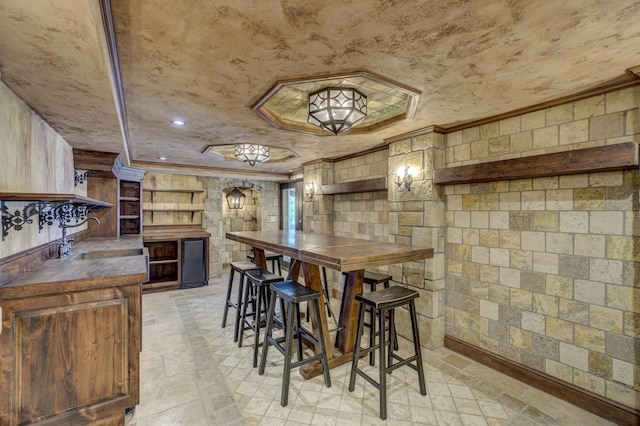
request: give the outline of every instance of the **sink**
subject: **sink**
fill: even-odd
[[[104,250],[99,250],[81,253],[73,257],[73,259],[85,260],[110,258],[121,257],[136,256],[143,255],[144,253],[142,248],[136,248],[132,249],[126,249]]]

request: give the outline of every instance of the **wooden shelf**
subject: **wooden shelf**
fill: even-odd
[[[518,158],[435,170],[434,175],[434,183],[441,184],[451,184],[470,183],[541,177],[619,170],[637,169],[639,165],[638,143],[632,142],[625,142],[625,143],[546,154]]]
[[[159,189],[143,188],[143,191],[150,192],[164,192],[185,193],[204,193],[205,191],[206,190],[190,189]]]
[[[382,191],[387,190],[386,181],[388,179],[384,178],[377,178],[334,184],[322,185],[322,195],[346,194],[350,193]]]
[[[41,193],[0,193],[0,200],[9,202],[16,201],[25,201],[38,202],[36,201],[50,202],[80,204],[84,204],[99,207],[113,207],[113,204],[74,194],[63,194]]]
[[[151,204],[155,203],[154,202],[154,193],[164,193],[187,194],[191,194],[191,203],[193,203],[195,194],[201,194],[205,192],[205,190],[201,189],[161,189],[143,188],[143,191],[151,193]],[[149,208],[144,210],[150,210]]]
[[[142,195],[141,188],[141,184],[139,180],[134,181],[119,179],[118,199],[120,204],[119,214],[120,224],[119,231],[120,235],[129,234],[141,234],[141,224],[142,210],[141,201]],[[128,173],[127,169],[123,166],[119,169]]]
[[[173,208],[169,209],[159,208],[144,208],[144,211],[159,212],[200,212],[204,211],[204,208],[177,208],[173,209]]]
[[[190,221],[185,225],[192,225],[197,213],[204,213],[204,207],[201,200],[195,196],[207,192],[203,189],[175,188],[161,188],[157,189],[149,188],[143,188],[143,192],[150,194],[150,197],[146,197],[147,202],[142,203],[143,212],[149,212],[150,215],[145,216],[145,220],[150,220],[147,225],[153,225],[157,218],[156,213],[178,214],[181,213],[190,213]],[[172,225],[179,220],[175,214],[171,221]],[[190,194],[190,200],[186,199]],[[162,196],[159,194],[170,194]],[[164,219],[169,218],[165,215]],[[197,200],[200,202],[193,203]]]
[[[170,259],[168,260],[164,260],[150,261],[149,263],[150,265],[163,264],[177,263],[179,261],[176,259]]]
[[[75,220],[75,227],[81,219],[86,219],[87,214],[94,210],[106,207],[113,207],[113,204],[106,202],[74,194],[46,193],[6,193],[0,193],[0,220],[2,227],[1,239],[4,241],[11,229],[21,230],[25,224],[33,223],[31,217],[37,215],[39,230],[43,229],[45,225],[51,226],[57,221],[60,226],[70,226]],[[24,202],[23,209],[10,209],[6,206],[6,202]]]

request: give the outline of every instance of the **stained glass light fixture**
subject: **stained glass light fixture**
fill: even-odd
[[[229,209],[242,209],[245,203],[246,196],[236,187],[230,192],[226,195],[226,199],[228,204]]]
[[[270,158],[270,151],[268,146],[257,145],[253,144],[240,144],[235,146],[235,156],[240,160],[248,164],[253,167],[258,164],[268,161]]]
[[[308,122],[334,133],[336,135],[360,123],[367,116],[367,97],[354,88],[338,87],[328,87],[309,94],[308,113]]]

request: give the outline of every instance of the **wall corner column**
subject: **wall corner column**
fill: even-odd
[[[392,266],[390,270],[394,280],[406,286],[417,290],[420,294],[417,305],[421,344],[429,349],[433,349],[443,346],[445,327],[445,263],[444,248],[445,214],[443,191],[441,187],[433,182],[433,169],[444,167],[445,152],[444,147],[445,135],[431,128],[422,133],[389,143],[388,176],[388,199],[390,207],[389,221],[390,235],[395,236],[395,242],[414,246],[433,247],[435,257],[422,261],[408,262]],[[395,184],[397,171],[410,167],[415,173],[410,189]],[[408,313],[403,312],[398,317],[399,325],[398,330],[410,328]]]
[[[315,191],[310,200],[304,195],[303,221],[303,229],[307,232],[322,234],[329,234],[333,232],[333,195],[326,195],[322,194],[322,185],[333,183],[333,162],[321,161],[304,166],[304,189],[309,184],[315,183]]]

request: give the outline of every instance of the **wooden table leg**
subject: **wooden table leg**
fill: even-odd
[[[355,300],[355,295],[362,293],[363,284],[364,270],[357,270],[349,273],[345,290],[344,304],[341,307],[342,316],[341,314],[342,321],[339,325],[341,331],[338,334],[338,349],[334,350],[333,345],[330,344],[330,338],[326,330],[328,330],[326,313],[325,309],[321,309],[321,317],[323,328],[325,344],[327,351],[329,368],[332,368],[352,361],[357,325],[358,304]],[[322,293],[322,284],[320,280],[319,269],[317,265],[308,265],[309,272],[305,274],[305,282],[312,282],[312,288]],[[322,364],[318,361],[302,366],[300,370],[302,376],[306,379],[318,376],[322,374]],[[303,272],[308,267],[303,266]],[[321,299],[319,303],[323,303]]]
[[[292,258],[290,262],[289,271],[288,270],[287,280],[292,280],[297,281],[299,277],[300,269],[300,261]]]
[[[326,312],[324,308],[324,294],[318,265],[308,263],[304,262],[302,265],[303,273],[306,286],[319,293],[320,297],[318,301],[320,315],[320,324],[317,324],[316,320],[312,314],[312,329],[317,330],[319,326],[322,328],[324,344],[327,354],[328,361],[333,357],[331,349],[330,336],[328,330],[328,325]],[[319,349],[315,347],[315,352],[319,354]]]
[[[362,294],[363,288],[364,269],[353,271],[348,272],[347,281],[344,290],[343,302],[341,308],[339,330],[337,338],[338,347],[343,354],[352,353],[354,349],[355,337],[357,327],[358,313],[358,304],[354,296]]]
[[[253,247],[252,250],[253,250],[254,260],[257,265],[267,269],[267,264],[266,260],[265,251],[264,250],[259,248]]]

